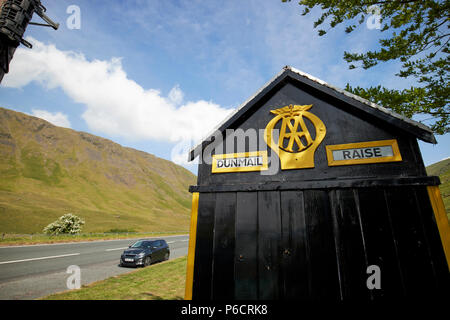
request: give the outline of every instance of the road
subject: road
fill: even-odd
[[[81,268],[81,284],[84,285],[113,276],[135,270],[118,266],[120,254],[137,239],[127,239],[125,240],[112,240],[55,244],[0,247],[0,300],[25,300],[39,298],[57,292],[68,290],[66,283],[68,278],[71,274],[66,273],[68,266],[75,265]],[[188,235],[159,237],[166,240],[170,248],[170,260],[187,254],[188,248]]]

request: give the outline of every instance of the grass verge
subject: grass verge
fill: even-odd
[[[132,239],[154,237],[160,237],[189,234],[187,232],[183,232],[158,232],[136,233],[102,233],[88,234],[66,235],[51,236],[43,234],[24,235],[12,234],[0,234],[0,246],[26,245],[39,244],[64,243],[71,242],[91,241],[125,239]]]
[[[184,296],[187,256],[152,265],[148,267],[93,283],[76,290],[72,290],[44,297],[42,300],[181,300]]]

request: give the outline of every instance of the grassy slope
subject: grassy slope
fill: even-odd
[[[441,181],[440,189],[446,210],[447,216],[450,221],[450,159],[446,159],[431,165],[426,168],[428,175],[439,176]]]
[[[189,222],[190,198],[188,186],[195,183],[196,177],[187,170],[171,162],[137,150],[123,147],[111,141],[82,132],[54,126],[43,120],[17,112],[0,108],[0,232],[15,233],[39,233],[48,224],[63,214],[70,212],[80,216],[87,221],[83,232],[102,232],[117,229],[140,232],[179,231],[187,230]]]
[[[187,256],[157,264],[128,273],[113,277],[82,287],[81,289],[68,291],[48,296],[42,299],[49,300],[162,300],[181,300],[184,296],[186,271]]]

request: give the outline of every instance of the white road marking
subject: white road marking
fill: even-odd
[[[115,248],[109,249],[104,250],[106,251],[110,251],[121,250],[129,248],[128,245],[127,247]]]
[[[8,264],[22,262],[32,261],[48,259],[59,258],[71,256],[80,255],[80,253],[72,253],[74,254],[69,254],[54,256],[50,256],[44,257],[34,258],[19,260],[8,261],[0,262],[0,266],[2,264]]]

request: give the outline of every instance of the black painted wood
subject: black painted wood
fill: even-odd
[[[258,299],[264,300],[271,299],[279,299],[279,269],[281,229],[280,200],[280,195],[278,191],[264,191],[258,193]]]
[[[280,264],[280,298],[289,300],[308,299],[309,288],[308,287],[308,269],[306,261],[308,261],[306,219],[304,206],[303,191],[292,191],[280,192],[281,208],[281,228],[280,251],[281,255]]]
[[[372,298],[376,300],[380,298],[393,298],[405,295],[403,274],[400,269],[398,258],[397,238],[394,234],[391,226],[389,205],[386,201],[385,190],[381,188],[374,188],[372,189],[358,189],[358,203],[364,241],[365,250],[367,258],[367,264],[379,266],[382,271],[381,278],[381,290],[371,290]],[[369,277],[367,274],[365,280]]]
[[[228,184],[215,184],[200,186],[191,186],[189,190],[191,192],[228,192],[247,191],[294,190],[317,189],[344,188],[366,188],[396,186],[424,186],[439,185],[440,181],[439,177],[431,176],[433,177],[415,177],[393,178],[387,178],[381,179],[377,178],[355,179],[314,180],[300,181],[286,181],[264,182],[250,183]]]
[[[238,192],[236,196],[235,250],[235,270],[234,289],[235,289],[234,298],[241,300],[256,300],[258,297],[258,244],[257,240],[258,236],[258,194],[255,192]]]
[[[424,187],[417,187],[415,190],[415,196],[416,206],[420,215],[425,237],[427,239],[427,243],[431,257],[431,262],[433,267],[434,275],[436,278],[438,288],[435,292],[436,295],[443,296],[448,295],[448,288],[450,288],[450,275],[438,229],[426,188]]]
[[[336,249],[336,254],[338,265],[340,289],[340,297],[342,300],[347,299],[356,299],[369,300],[370,294],[366,284],[367,257],[365,251],[359,204],[357,198],[357,190],[351,189],[330,190],[330,199]]]
[[[403,188],[391,188],[385,191],[388,204],[389,202],[390,217],[392,222],[393,230],[396,239],[398,252],[398,260],[402,273],[406,292],[412,296],[421,296],[425,292],[433,292],[437,287],[436,280],[428,247],[428,241],[425,237],[423,230],[423,226],[416,202],[415,197],[415,189],[408,187]]]
[[[340,296],[339,287],[339,278],[336,257],[335,244],[328,193],[323,190],[306,190],[304,193],[304,201],[306,216],[306,223],[308,250],[309,295],[312,299],[319,300],[339,300]]]
[[[219,300],[227,299],[234,295],[234,271],[235,231],[236,193],[218,193],[216,196],[214,230],[214,236],[213,240],[214,246],[213,272],[212,277],[212,299]]]
[[[216,193],[201,193],[199,197],[199,203],[197,220],[196,245],[194,264],[193,299],[196,300],[207,300],[211,299],[212,270],[213,254],[213,238],[216,197]]]
[[[194,299],[261,299],[374,300],[407,296],[421,296],[440,293],[445,294],[449,284],[449,275],[433,212],[425,188],[421,186],[316,190],[298,190],[225,193],[201,193],[199,203],[196,258],[194,273]],[[369,290],[366,283],[368,277],[367,266],[377,265],[381,271],[381,289]]]

